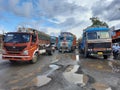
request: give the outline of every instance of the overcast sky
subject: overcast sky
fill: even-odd
[[[120,28],[120,0],[0,0],[0,33],[2,33],[4,29],[4,31],[14,31],[16,30],[18,26],[22,26],[35,28],[42,31],[47,33],[51,35],[57,35],[62,31],[67,31],[71,32],[77,36],[78,37],[80,37],[82,34],[82,30],[91,25],[91,21],[89,19],[94,16],[95,17],[99,17],[101,20],[106,22],[107,24],[108,22],[109,27],[115,26],[116,29]]]

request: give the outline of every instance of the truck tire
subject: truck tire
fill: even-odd
[[[88,53],[86,51],[84,54],[85,59],[86,58],[88,57]]]
[[[60,54],[61,52],[61,50],[57,50],[59,51]]]
[[[84,48],[84,58],[87,58],[88,57],[88,53]]]
[[[107,55],[103,55],[103,58],[106,59],[109,57]]]
[[[38,55],[39,54],[35,53],[32,60],[30,60],[30,63],[33,64],[37,62],[38,60]]]
[[[52,50],[48,52],[48,55],[53,55],[53,51]]]

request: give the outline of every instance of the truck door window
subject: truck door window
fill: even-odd
[[[91,39],[89,40],[93,39],[97,39],[97,32],[88,32],[87,35],[87,39]]]
[[[32,42],[36,42],[36,35],[32,35]]]

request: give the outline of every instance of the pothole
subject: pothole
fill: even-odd
[[[93,84],[92,83],[92,88],[96,90],[112,90],[111,87],[104,83],[97,82]]]
[[[45,85],[51,81],[51,78],[48,77],[44,75],[42,76],[37,76],[36,81],[37,79],[37,82],[35,86],[40,87],[44,85]]]
[[[83,74],[80,74],[76,73],[78,70],[80,66],[78,65],[73,65],[75,66],[72,65],[67,68],[66,69],[64,73],[63,71],[63,75],[67,81],[71,83],[76,84],[83,86],[85,86],[87,83],[89,79],[87,75]]]
[[[113,72],[117,72],[118,73],[119,72],[120,74],[120,61],[118,61],[112,60],[108,62],[108,65],[111,67]]]

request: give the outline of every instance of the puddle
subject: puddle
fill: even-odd
[[[81,74],[76,73],[78,70],[80,66],[78,65],[72,65],[68,67],[63,74],[63,75],[68,82],[75,84],[80,84],[82,86],[86,85],[88,81],[88,79],[89,79],[87,75]]]
[[[76,61],[79,61],[79,55],[76,55]]]
[[[51,64],[54,63],[58,62],[60,60],[58,59],[54,60],[53,61],[52,59]]]
[[[102,71],[109,72],[113,71],[112,70],[108,64],[108,61],[104,61],[96,60],[87,60],[82,62],[82,66],[89,69]]]
[[[71,55],[72,60],[76,60],[76,55]]]
[[[92,88],[96,90],[112,90],[110,86],[106,85],[105,83],[101,83],[97,82],[97,83],[92,84]]]
[[[37,81],[36,86],[39,87],[40,87],[44,85],[45,85],[51,81],[51,78],[46,77],[48,76],[42,75],[44,76],[37,76],[36,80],[37,78]]]
[[[116,61],[112,60],[113,61],[109,61],[108,64],[112,69],[113,72],[120,72],[120,61]]]
[[[52,70],[56,70],[60,68],[60,66],[53,64],[49,65],[50,68],[52,68]]]

